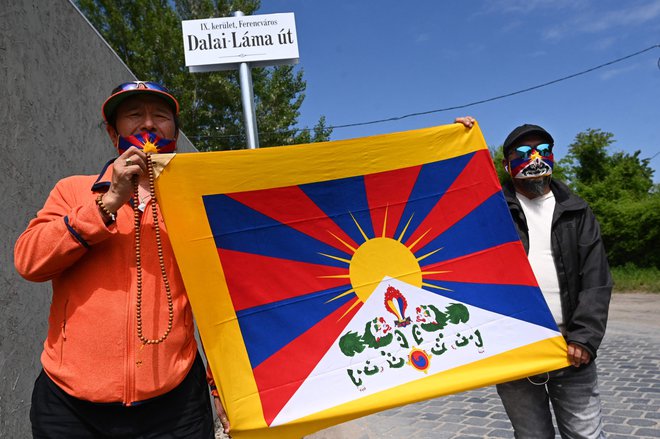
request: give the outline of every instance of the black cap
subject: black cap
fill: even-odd
[[[502,147],[503,152],[505,159],[507,156],[509,151],[522,137],[527,136],[533,134],[541,136],[548,140],[550,144],[554,144],[554,140],[550,134],[546,130],[540,126],[531,124],[524,124],[514,129],[507,137]]]

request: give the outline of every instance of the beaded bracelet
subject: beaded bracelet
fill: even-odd
[[[108,217],[113,221],[117,220],[116,219],[116,214],[109,211],[107,207],[104,204],[102,200],[103,194],[99,194],[96,199],[96,203],[104,214]]]

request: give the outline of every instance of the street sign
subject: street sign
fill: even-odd
[[[249,63],[250,67],[259,67],[283,64],[297,64],[299,55],[294,13],[280,13],[276,14],[201,19],[182,21],[185,63],[191,72],[202,72],[237,69],[241,63]]]

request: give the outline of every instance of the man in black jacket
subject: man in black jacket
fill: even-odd
[[[602,438],[602,420],[595,359],[605,331],[612,286],[612,281],[598,223],[586,202],[571,192],[565,184],[552,180],[553,161],[553,137],[541,126],[526,124],[513,129],[503,144],[503,164],[511,179],[503,189],[514,222],[542,292],[556,321],[568,344],[568,359],[572,365],[563,369],[498,385],[497,390],[514,428],[516,438],[553,439],[555,435],[549,404],[552,403],[560,434],[564,438]]]

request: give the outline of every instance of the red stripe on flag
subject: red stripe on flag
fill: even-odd
[[[385,225],[385,237],[397,239],[394,235],[420,171],[422,166],[414,167],[366,175],[364,180],[375,236],[379,237],[383,236],[383,226]]]
[[[341,317],[357,299],[348,302],[263,362],[253,370],[254,376],[260,395],[265,420],[269,426],[274,419],[307,378],[360,308],[360,304],[354,308],[345,316]]]
[[[499,185],[494,174],[486,171],[494,166],[488,150],[481,150],[476,152],[470,161],[438,202],[404,244],[409,247],[423,236],[412,250],[413,252],[423,247],[472,211],[500,189]]]
[[[529,265],[522,260],[520,264],[514,263],[525,254],[520,241],[507,243],[457,258],[422,267],[423,278],[431,280],[471,283],[498,284],[514,285],[537,286],[537,282]],[[428,274],[433,271],[447,271],[446,273]]]
[[[323,278],[322,276],[348,275],[348,268],[334,267],[294,261],[223,249],[218,249],[219,254],[226,280],[235,310],[238,311],[311,293],[338,287],[345,285],[347,290],[351,289],[349,278]]]
[[[292,187],[276,188],[230,194],[227,196],[279,222],[316,239],[345,253],[351,252],[348,248],[337,239],[337,237],[355,249],[359,246],[333,221],[297,186]]]

